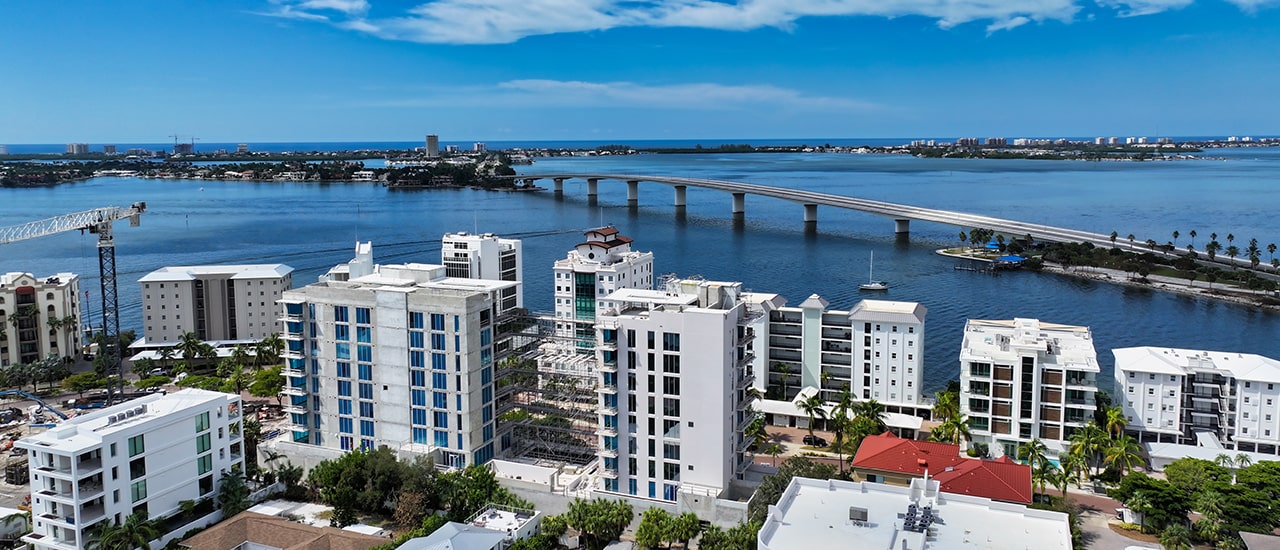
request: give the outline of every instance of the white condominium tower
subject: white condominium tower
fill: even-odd
[[[32,531],[21,539],[38,550],[74,550],[88,547],[89,534],[103,522],[121,523],[134,512],[157,521],[183,513],[181,502],[216,498],[218,488],[229,471],[242,470],[244,449],[240,396],[195,389],[186,389],[167,395],[155,394],[72,418],[42,433],[19,440],[15,446],[28,452],[31,495]]]
[[[653,284],[653,254],[649,252],[636,252],[631,249],[632,239],[619,234],[616,228],[608,226],[585,232],[586,240],[570,251],[565,259],[556,261],[554,266],[556,333],[559,338],[578,340],[578,350],[586,354],[591,352],[598,302],[615,290],[627,288],[650,289]]]
[[[1161,442],[1197,445],[1198,434],[1209,434],[1227,449],[1276,455],[1280,449],[1280,361],[1254,354],[1148,347],[1113,349],[1118,396],[1114,399],[1121,405],[1128,420],[1126,430],[1145,442]]]
[[[439,464],[457,467],[486,463],[493,457],[495,421],[493,407],[495,346],[503,336],[495,333],[502,319],[518,310],[503,307],[503,293],[520,285],[516,282],[445,277],[446,266],[425,264],[374,265],[370,243],[360,243],[353,261],[334,268],[321,282],[287,292],[282,299],[285,326],[287,411],[292,417],[292,441],[343,450],[389,446],[400,451],[433,455]]]
[[[283,264],[251,264],[243,265],[170,266],[158,269],[139,279],[143,301],[144,333],[148,344],[179,342],[185,333],[192,332],[203,341],[234,340],[260,340],[281,331],[276,303],[283,292],[292,288],[292,268]]]
[[[446,276],[451,277],[521,282],[522,278],[522,244],[520,240],[500,238],[492,234],[471,234],[461,232],[446,234],[442,240],[441,262],[446,268]],[[523,307],[522,287],[514,287],[503,293],[503,309]]]
[[[50,277],[38,278],[29,273],[16,272],[0,275],[0,366],[35,362],[52,355],[62,358],[75,356],[78,352],[78,343],[81,326],[79,284],[78,275],[71,273],[59,273]]]
[[[751,418],[746,411],[752,354],[747,305],[740,283],[674,279],[661,282],[659,290],[619,289],[602,298],[598,319],[596,349],[599,372],[599,452],[603,462],[602,490],[680,503],[688,509],[723,493],[732,479],[738,479],[751,461],[742,455],[747,444],[742,433]]]
[[[927,308],[918,303],[862,299],[851,311],[830,310],[826,300],[815,294],[795,307],[778,307],[756,322],[755,386],[766,395],[761,408],[775,425],[807,426],[808,416],[790,403],[801,395],[818,394],[824,401],[833,402],[847,389],[857,401],[875,400],[883,404],[891,415],[891,428],[919,429],[919,419],[899,418],[897,414],[928,418],[932,401],[922,396],[924,331]],[[914,433],[902,433],[908,438]]]
[[[970,320],[966,323],[960,355],[961,412],[969,418],[972,442],[988,444],[993,455],[1017,456],[1017,445],[1039,438],[1052,452],[1062,452],[1071,433],[1093,419],[1099,369],[1089,327],[1045,323],[1032,319],[1009,320]]]

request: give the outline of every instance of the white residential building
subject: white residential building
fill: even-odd
[[[768,516],[758,534],[759,550],[806,550],[838,547],[844,550],[931,550],[972,549],[1005,550],[1068,550],[1073,549],[1069,519],[1066,513],[1028,508],[1024,505],[995,501],[982,497],[940,492],[938,481],[930,479],[913,479],[907,487],[879,483],[820,480],[794,477],[776,504],[769,507]]]
[[[504,239],[491,234],[471,234],[462,232],[446,234],[442,240],[441,262],[446,266],[446,276],[451,277],[521,282],[523,269],[521,241],[516,239]],[[508,309],[523,306],[522,286],[516,286],[508,290],[503,297],[503,308]]]
[[[169,395],[155,394],[69,419],[47,431],[18,440],[16,447],[28,451],[33,531],[21,539],[39,550],[74,550],[86,547],[88,534],[102,521],[120,523],[138,511],[155,520],[181,513],[181,501],[214,498],[224,476],[234,470],[242,470],[244,449],[239,396],[190,388]]]
[[[1162,442],[1195,445],[1201,433],[1208,433],[1227,449],[1276,455],[1280,453],[1280,361],[1253,354],[1151,347],[1113,349],[1118,400],[1128,420],[1127,430],[1144,442]]]
[[[669,279],[660,282],[661,290],[623,288],[604,296],[596,323],[599,396],[599,452],[603,462],[603,491],[683,503],[687,507],[724,493],[732,480],[739,478],[751,462],[742,454],[748,443],[742,435],[748,421],[746,389],[750,386],[752,357],[748,310],[740,283]]]
[[[0,275],[0,367],[18,363],[31,363],[53,355],[60,357],[73,357],[78,351],[78,341],[81,330],[79,283],[78,275],[71,273],[59,273],[50,277],[38,278],[29,273],[14,272]]]
[[[815,394],[832,403],[847,388],[856,400],[875,400],[885,405],[893,428],[919,430],[920,417],[929,418],[932,401],[922,395],[924,326],[928,308],[918,303],[862,299],[851,311],[830,310],[826,300],[815,294],[796,307],[777,307],[755,321],[756,333],[755,387],[766,394],[760,407],[773,424],[806,427],[809,417],[793,404],[797,397]],[[908,438],[915,433],[902,433]]]
[[[565,259],[556,261],[554,265],[556,333],[561,338],[578,340],[579,352],[590,353],[594,336],[594,325],[599,301],[616,290],[628,288],[650,289],[653,284],[653,254],[649,252],[636,252],[631,249],[632,239],[619,234],[616,228],[608,226],[585,232],[586,240],[570,251]]]
[[[969,418],[972,441],[989,445],[991,454],[1017,456],[1017,445],[1039,438],[1052,452],[1062,452],[1073,431],[1090,421],[1096,408],[1097,376],[1099,369],[1089,327],[1045,323],[1032,319],[1009,320],[970,320],[966,323],[960,355],[961,412]]]
[[[446,266],[426,264],[374,265],[370,243],[359,243],[355,260],[336,267],[318,283],[286,292],[282,298],[286,343],[286,410],[291,416],[293,442],[344,450],[389,446],[398,450],[435,456],[438,464],[459,467],[488,462],[494,453],[493,366],[502,336],[494,333],[503,318],[519,310],[501,307],[503,293],[520,283],[445,277]]]
[[[260,340],[281,330],[276,303],[283,292],[292,288],[292,268],[283,264],[253,264],[243,265],[170,266],[156,270],[139,279],[143,301],[144,329],[147,344],[177,343],[186,332],[195,333],[200,340]]]

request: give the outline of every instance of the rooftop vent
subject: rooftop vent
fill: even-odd
[[[857,522],[864,522],[868,521],[868,508],[855,507],[851,506],[849,509],[849,520]]]

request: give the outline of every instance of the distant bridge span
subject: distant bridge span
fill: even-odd
[[[719,190],[732,194],[732,214],[740,218],[745,212],[745,195],[753,195],[775,198],[803,205],[805,225],[816,225],[818,205],[866,212],[895,219],[895,233],[908,234],[910,220],[924,221],[956,226],[966,230],[974,228],[989,229],[1012,238],[1031,234],[1035,239],[1056,242],[1089,242],[1097,246],[1114,246],[1109,235],[954,211],[936,209],[801,190],[728,181],[666,176],[611,174],[532,174],[511,176],[514,180],[531,183],[541,179],[552,179],[556,196],[563,196],[563,182],[570,179],[582,179],[588,182],[588,199],[594,201],[598,195],[598,182],[602,180],[623,181],[628,185],[628,205],[638,206],[639,182],[653,182],[672,186],[675,191],[674,205],[678,210],[686,206],[686,188],[693,187]]]

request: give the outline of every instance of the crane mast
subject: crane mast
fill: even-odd
[[[119,314],[113,222],[128,219],[132,227],[139,226],[140,214],[146,211],[146,202],[138,202],[128,207],[107,207],[58,216],[0,229],[0,245],[74,230],[98,235],[98,248],[102,310],[102,332],[104,349],[99,351],[104,363],[104,371],[109,375],[114,372],[118,376],[118,390],[112,393],[109,403],[123,392],[123,374],[119,336]]]

